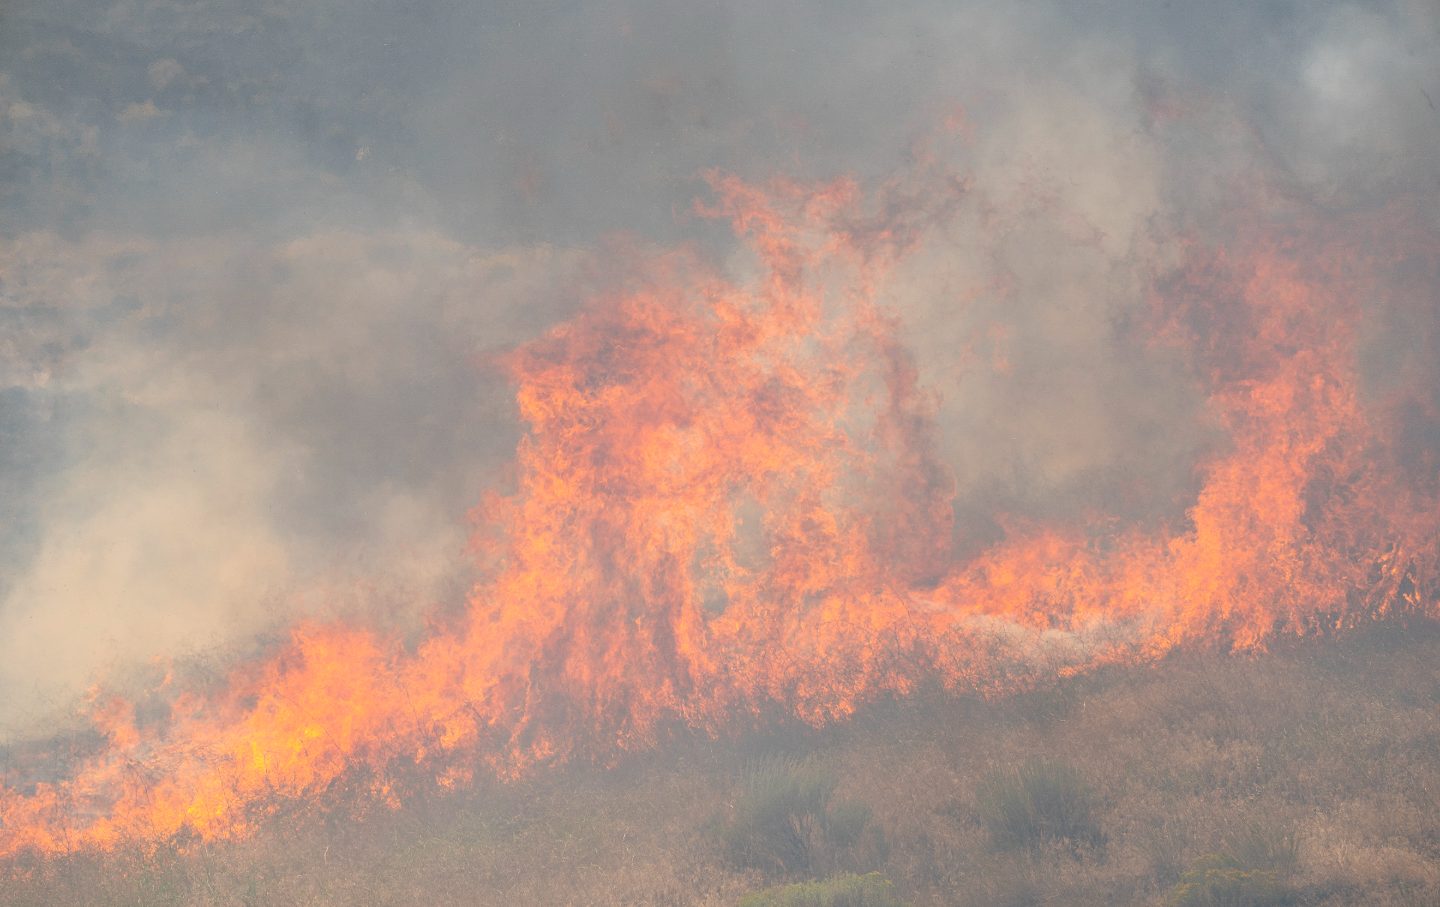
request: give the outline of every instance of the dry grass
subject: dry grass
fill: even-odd
[[[1077,770],[1066,763],[1046,758],[1032,758],[1017,766],[1009,766],[991,773],[980,780],[976,795],[979,815],[995,847],[1000,850],[1041,849],[1050,844],[1065,843],[1077,848],[1103,846],[1105,836],[1096,821],[1094,799],[1086,782]]]
[[[740,903],[740,907],[902,907],[902,903],[894,896],[892,884],[877,872],[864,875],[846,874],[810,882],[803,882],[771,888],[746,896]]]
[[[833,794],[838,780],[834,772],[807,761],[767,758],[751,769],[718,831],[730,865],[776,875],[815,874],[843,868],[860,868],[883,859],[884,839],[873,827],[867,830],[871,816],[871,808],[857,801],[835,801]]]
[[[851,722],[821,731],[793,727],[730,743],[683,742],[608,771],[575,767],[516,784],[487,786],[459,796],[425,796],[396,812],[376,811],[358,821],[343,811],[299,813],[249,841],[44,861],[20,860],[0,870],[0,904],[365,904],[626,905],[737,904],[746,894],[846,872],[880,871],[894,897],[909,905],[1085,905],[1210,903],[1393,907],[1440,904],[1440,635],[1432,628],[1388,630],[1251,658],[1188,655],[1143,668],[1107,670],[1003,701],[933,696],[873,708]],[[1015,849],[997,848],[987,819],[986,786],[1014,777],[1028,764],[1063,765],[1066,778],[1084,780],[1083,826],[1105,841],[1103,848],[1046,832]],[[819,806],[785,826],[816,835],[799,865],[735,859],[724,836],[757,788],[756,765],[803,766],[800,777],[767,788]],[[859,847],[834,812],[839,804],[862,804],[869,817],[862,826],[887,846]],[[841,840],[825,840],[831,819]]]

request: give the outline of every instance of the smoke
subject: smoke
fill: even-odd
[[[920,229],[916,252],[883,287],[937,414],[939,454],[957,481],[956,551],[973,552],[1003,535],[1006,521],[1096,511],[1132,520],[1174,520],[1191,501],[1197,462],[1220,441],[1183,357],[1135,340],[1155,270],[1180,257],[1176,236],[1224,231],[1231,210],[1363,212],[1401,203],[1440,211],[1440,14],[1431,2],[1166,5],[1146,3],[787,5],[552,4],[19,1],[0,11],[0,646],[0,724],[22,733],[67,706],[89,682],[151,659],[227,651],[300,614],[343,611],[402,624],[463,599],[474,573],[465,551],[468,509],[504,476],[520,432],[504,376],[487,366],[496,352],[537,336],[601,288],[626,279],[630,248],[687,244],[718,262],[734,251],[722,228],[690,214],[712,168],[750,178],[854,176],[866,183],[943,171],[964,179],[964,204]],[[1365,371],[1377,397],[1435,384],[1435,275],[1398,275],[1365,338]],[[1409,468],[1432,471],[1440,441],[1435,393],[1407,392]]]

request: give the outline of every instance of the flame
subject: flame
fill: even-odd
[[[474,549],[488,569],[460,618],[437,618],[418,644],[345,622],[299,624],[273,657],[239,667],[217,693],[177,693],[164,717],[140,720],[133,702],[96,691],[88,715],[106,743],[64,776],[0,790],[0,856],[247,836],[282,808],[348,783],[393,806],[416,771],[446,787],[580,756],[602,759],[655,745],[674,728],[719,733],[782,711],[816,724],[847,716],[863,703],[937,680],[950,688],[998,691],[1109,661],[1152,658],[1181,644],[1259,650],[1279,634],[1329,632],[1381,616],[1437,614],[1439,517],[1433,463],[1404,463],[1399,420],[1424,401],[1367,396],[1356,361],[1365,299],[1382,265],[1351,251],[1394,234],[1394,221],[1302,235],[1242,226],[1224,249],[1190,240],[1182,265],[1157,279],[1148,316],[1151,342],[1179,351],[1229,442],[1202,467],[1200,491],[1178,524],[1121,527],[1106,513],[1048,526],[1009,523],[1006,538],[973,558],[955,559],[954,482],[936,451],[934,406],[882,300],[884,279],[966,188],[953,180],[924,200],[888,190],[876,207],[850,182],[756,186],[714,175],[715,203],[700,213],[728,220],[752,257],[743,278],[726,277],[683,249],[657,257],[639,280],[506,357],[527,432],[516,453],[514,491],[483,502]],[[1435,261],[1434,244],[1394,242],[1395,256]]]

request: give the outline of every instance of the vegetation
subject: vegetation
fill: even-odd
[[[1440,903],[1440,632],[1418,626],[1306,644],[1256,657],[1193,655],[1070,678],[1048,688],[999,699],[918,695],[818,731],[800,725],[730,740],[680,739],[608,770],[576,766],[456,793],[412,791],[399,811],[378,807],[361,817],[333,803],[293,811],[245,841],[87,855],[46,862],[26,857],[0,867],[0,905],[99,904],[412,904],[761,905],[902,903],[915,907],[1006,907],[1148,905],[1152,907],[1415,907]]]
[[[979,814],[997,850],[1038,849],[1052,842],[1094,846],[1102,845],[1104,836],[1095,819],[1095,803],[1088,785],[1074,768],[1064,763],[1033,757],[1019,766],[992,772],[983,779],[977,793]]]
[[[782,875],[810,871],[840,862],[862,842],[862,835],[872,813],[868,807],[859,802],[831,802],[837,782],[835,774],[811,762],[774,759],[763,762],[752,771],[739,795],[730,821],[723,827],[722,838],[727,857],[733,865]]]
[[[820,881],[799,883],[767,889],[747,896],[740,903],[740,907],[902,907],[902,902],[895,897],[891,883],[877,872],[864,875],[845,874]]]
[[[1204,855],[1181,879],[1170,894],[1169,903],[1175,907],[1281,907],[1295,903],[1296,894],[1287,883],[1298,862],[1299,856],[1297,837],[1292,833],[1254,822],[1227,836],[1224,848],[1220,852]]]
[[[1293,893],[1284,886],[1274,871],[1248,867],[1228,855],[1214,854],[1201,859],[1194,869],[1186,872],[1180,883],[1172,891],[1169,903],[1175,907],[1280,907],[1294,902]]]

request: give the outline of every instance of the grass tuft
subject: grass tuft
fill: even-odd
[[[737,867],[783,875],[838,867],[846,855],[877,834],[866,835],[872,813],[865,804],[847,801],[831,802],[837,782],[835,774],[810,762],[772,760],[761,763],[752,770],[734,804],[733,813],[720,834],[728,861]]]
[[[980,781],[977,791],[977,812],[996,849],[1004,851],[1025,849],[1034,850],[1055,842],[1094,847],[1104,845],[1104,835],[1095,818],[1096,807],[1094,795],[1078,771],[1066,764],[1044,759],[1032,759],[1019,766],[992,772]]]

